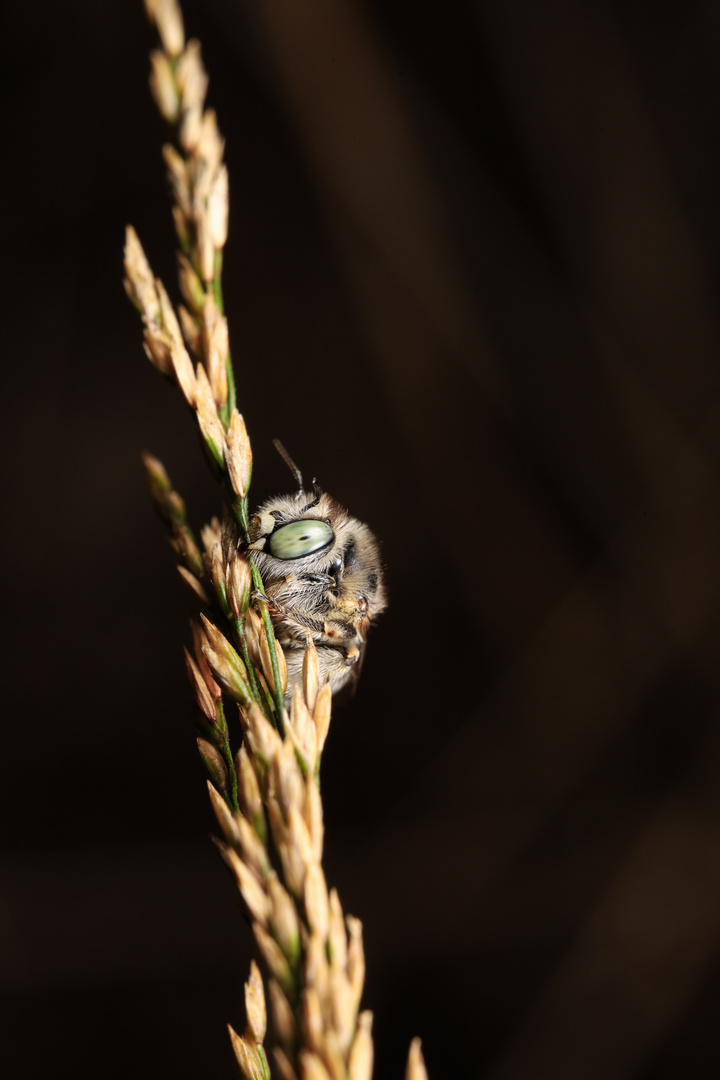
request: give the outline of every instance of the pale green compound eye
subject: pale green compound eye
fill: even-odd
[[[267,550],[273,557],[286,560],[299,558],[311,554],[328,546],[334,539],[333,529],[324,521],[316,519],[307,519],[293,522],[281,527],[274,532],[269,539]]]

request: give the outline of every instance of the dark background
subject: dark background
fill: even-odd
[[[368,973],[365,1003],[375,1011],[376,1080],[403,1076],[408,1040],[421,1035],[431,1079],[603,1080],[717,1076],[720,1065],[720,352],[718,297],[720,244],[720,11],[716,3],[530,0],[424,5],[398,0],[197,0],[185,4],[188,33],[201,37],[231,172],[231,228],[224,283],[242,408],[254,443],[256,500],[291,485],[270,441],[279,435],[303,469],[374,528],[383,541],[391,606],[374,629],[358,697],[335,716],[324,764],[327,876],[365,927]],[[147,93],[147,51],[155,44],[138,0],[16,4],[6,30],[2,240],[4,701],[0,883],[0,1072],[9,1078],[234,1077],[225,1021],[241,1026],[251,938],[207,834],[213,829],[180,660],[192,603],[182,590],[143,484],[138,452],[147,446],[163,458],[198,525],[219,507],[187,413],[142,355],[140,326],[120,287],[123,226],[135,224],[155,269],[174,290],[173,238],[159,147],[165,134]]]

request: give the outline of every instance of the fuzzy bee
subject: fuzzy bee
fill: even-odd
[[[278,442],[275,444],[296,478],[298,489],[295,494],[274,497],[265,502],[251,520],[249,546],[262,577],[277,637],[284,650],[288,669],[288,699],[294,684],[301,679],[303,657],[308,634],[313,638],[317,651],[320,678],[329,680],[333,694],[358,680],[370,622],[386,605],[379,545],[372,532],[313,482],[312,491],[305,490],[301,474]]]

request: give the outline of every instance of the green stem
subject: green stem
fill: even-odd
[[[219,715],[218,720],[222,721],[218,726],[223,730],[224,736],[220,748],[222,754],[225,760],[230,780],[230,791],[228,800],[231,810],[239,810],[238,791],[238,784],[234,761],[227,733],[227,723],[225,717],[223,704],[221,699],[217,704]]]
[[[283,712],[284,704],[284,698],[280,680],[274,629],[272,625],[267,602],[260,604],[260,612],[266,632],[271,661],[275,690],[274,697],[276,717],[275,725],[283,738],[284,736]],[[249,542],[249,522],[247,497],[240,498],[236,496],[232,500],[233,511],[240,526],[244,541]],[[251,572],[255,591],[265,595],[263,582],[259,571],[250,557]]]
[[[275,690],[274,697],[276,713],[276,726],[282,738],[285,736],[283,719],[284,697],[280,681],[279,668],[274,632],[267,601],[260,603],[261,615],[265,629],[270,655]],[[264,592],[261,576],[255,565],[252,565],[253,582],[258,590]]]
[[[232,625],[236,634],[241,650],[241,654],[247,670],[253,695],[259,705],[267,712],[265,697],[258,681],[256,672],[250,656],[244,629],[244,625],[241,619],[236,620],[232,619]]]
[[[257,1046],[257,1051],[260,1061],[263,1074],[263,1080],[271,1080],[271,1075],[263,1045],[259,1044]]]

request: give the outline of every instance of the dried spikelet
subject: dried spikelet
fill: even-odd
[[[265,765],[269,765],[274,759],[281,747],[280,736],[267,719],[261,709],[254,701],[250,701],[245,710],[245,717],[247,724],[246,730],[252,751]]]
[[[290,721],[286,726],[286,731],[303,760],[305,772],[314,773],[317,759],[317,731],[312,721],[303,697],[303,692],[299,684],[296,684],[293,689],[291,704]]]
[[[148,18],[155,22],[165,51],[172,57],[179,56],[184,46],[184,29],[181,11],[177,0],[145,0],[145,8]]]
[[[255,921],[255,925],[264,928],[268,927],[271,909],[270,902],[264,889],[255,875],[232,848],[218,840],[214,840],[224,860],[233,874],[244,902],[251,916]]]
[[[182,98],[184,108],[203,109],[208,83],[208,78],[202,62],[200,42],[191,38],[177,64],[176,77],[178,88]]]
[[[303,808],[303,814],[311,840],[313,859],[319,863],[322,859],[324,838],[324,831],[322,801],[317,783],[314,776],[310,775],[306,778],[305,789],[305,798]]]
[[[271,935],[257,923],[253,923],[253,930],[257,943],[263,958],[269,970],[285,992],[290,994],[294,993],[295,983],[292,970],[281,948]]]
[[[177,569],[184,582],[190,589],[203,605],[209,604],[209,599],[203,585],[199,580],[192,572],[182,565],[178,565]]]
[[[206,555],[206,565],[208,569],[210,568],[213,549],[217,546],[222,546],[222,531],[220,522],[217,517],[213,517],[210,523],[202,527],[201,536]]]
[[[252,822],[256,830],[258,829],[258,819],[264,820],[264,809],[260,790],[254,769],[250,761],[246,747],[243,745],[238,752],[235,759],[235,765],[238,778],[238,786],[242,809],[247,819]]]
[[[237,846],[239,839],[234,818],[225,800],[208,780],[208,790],[213,810],[225,838],[230,845]]]
[[[170,123],[174,123],[178,119],[180,108],[180,101],[171,65],[167,55],[159,50],[153,50],[150,55],[151,71],[149,82],[153,97],[163,117]]]
[[[227,375],[227,360],[229,349],[227,318],[218,311],[213,294],[209,292],[205,295],[203,307],[203,343],[207,372],[216,403],[219,407],[225,404],[228,392]]]
[[[286,819],[292,809],[302,806],[304,793],[304,782],[292,742],[288,737],[280,746],[271,763],[271,772],[273,788]]]
[[[208,643],[201,646],[202,652],[213,674],[221,686],[231,697],[249,707],[252,703],[246,670],[243,660],[223,634],[201,613],[203,627]]]
[[[187,403],[191,408],[195,408],[197,403],[197,382],[193,366],[184,344],[178,345],[173,343],[171,350],[172,369],[179,387]]]
[[[312,862],[312,844],[308,829],[300,811],[296,805],[292,805],[288,812],[287,817],[289,844],[296,849],[305,869]]]
[[[225,575],[225,566],[222,558],[220,545],[215,545],[212,550],[210,560],[210,573],[216,593],[224,610],[227,607],[223,601],[227,594],[227,587]]]
[[[253,607],[249,607],[246,614],[245,621],[245,632],[246,642],[251,660],[256,668],[261,667],[260,650],[260,635],[262,627],[262,621]]]
[[[225,458],[226,440],[225,429],[218,414],[217,407],[208,377],[202,365],[197,365],[196,372],[195,402],[198,424],[205,440],[218,463],[223,464]]]
[[[318,737],[318,754],[322,753],[328,733],[331,717],[332,693],[329,684],[325,684],[319,691],[313,713],[313,720],[317,729]]]
[[[175,202],[186,220],[193,220],[193,210],[188,167],[183,157],[172,144],[165,144],[162,151],[167,171],[168,179]]]
[[[373,1045],[371,1033],[372,1023],[372,1012],[365,1011],[358,1016],[357,1029],[350,1052],[348,1067],[348,1080],[371,1080],[373,1063]]]
[[[273,1050],[273,1055],[278,1072],[280,1076],[280,1080],[298,1080],[297,1074],[293,1068],[288,1057],[281,1048],[275,1047]]]
[[[193,358],[199,363],[202,359],[202,341],[201,332],[196,319],[191,314],[183,305],[179,305],[178,310],[178,314],[184,340],[187,347]]]
[[[250,966],[250,974],[245,986],[245,1002],[248,1028],[256,1043],[263,1044],[267,1027],[267,1018],[265,998],[262,980],[257,964],[252,960]]]
[[[184,651],[188,677],[198,706],[211,723],[215,723],[216,713],[216,703],[199,668],[186,647]]]
[[[279,1038],[286,1049],[292,1049],[297,1037],[297,1031],[292,1008],[285,994],[275,980],[270,980],[268,988],[275,1028]]]
[[[216,748],[209,742],[201,737],[197,737],[197,742],[198,750],[210,775],[215,786],[220,791],[225,791],[228,786],[228,777],[225,763]]]
[[[260,1062],[257,1057],[256,1049],[252,1043],[237,1034],[229,1024],[228,1027],[234,1052],[240,1069],[246,1080],[264,1080],[264,1073]]]
[[[329,987],[329,968],[326,954],[325,941],[317,934],[311,934],[306,947],[305,964],[305,980],[307,988],[313,988],[317,993],[320,1002],[327,1000]]]
[[[237,409],[233,409],[227,436],[226,463],[232,486],[236,494],[240,497],[246,496],[252,470],[252,453],[244,419]]]
[[[267,882],[267,888],[271,906],[271,924],[274,935],[289,960],[294,964],[297,960],[300,949],[300,925],[296,907],[290,895],[279,880],[275,873],[270,873]]]
[[[204,282],[209,285],[213,280],[215,272],[215,251],[210,230],[206,207],[197,208],[197,199],[195,199],[195,222],[197,239],[195,253],[197,262]]]
[[[310,929],[323,939],[327,939],[329,922],[329,906],[327,886],[324,873],[318,863],[312,862],[307,867],[304,886],[304,893],[305,911]]]
[[[353,1037],[357,1013],[354,996],[344,972],[331,968],[330,977],[329,995],[332,1015],[332,1025],[338,1041],[338,1046],[342,1054],[346,1055]]]
[[[195,618],[191,620],[191,630],[193,638],[193,644],[196,661],[210,693],[216,701],[220,701],[221,697],[221,691],[220,687],[214,678],[203,652],[203,647],[209,644],[206,634],[199,619]]]
[[[202,110],[197,106],[183,103],[182,118],[179,130],[179,141],[184,151],[190,155],[194,152],[200,139],[202,128]],[[193,205],[192,217],[196,220],[196,213]]]
[[[304,882],[305,864],[300,848],[290,840],[289,830],[284,820],[282,812],[276,801],[270,797],[267,804],[267,811],[273,840],[281,861],[283,874],[286,886],[295,897],[301,897]]]
[[[191,226],[188,218],[178,204],[172,206],[172,213],[177,239],[183,249],[189,248],[191,240],[190,234]]]
[[[227,240],[229,199],[228,194],[228,175],[226,165],[221,165],[213,181],[208,198],[208,227],[213,246],[218,250],[223,248]]]
[[[414,1038],[410,1045],[406,1070],[405,1080],[428,1080],[428,1076],[424,1060],[421,1049],[421,1040],[418,1038]]]
[[[216,114],[213,109],[208,109],[203,113],[200,135],[195,151],[197,172],[195,190],[197,199],[206,201],[213,180],[218,173],[222,161],[224,150],[224,141],[220,135],[218,127]]]
[[[362,924],[360,920],[348,915],[346,921],[349,937],[349,943],[347,953],[347,972],[348,980],[354,996],[354,1005],[356,1012],[359,1006],[365,979],[365,959],[362,935]]]
[[[329,912],[328,947],[332,965],[345,970],[347,963],[347,942],[342,909],[337,891],[334,887],[329,893]]]
[[[178,264],[178,280],[183,297],[186,301],[192,313],[197,316],[202,314],[205,301],[205,294],[202,283],[184,252],[178,252],[177,256]]]
[[[309,986],[302,994],[302,1009],[301,1013],[304,1037],[306,1043],[312,1050],[321,1051],[325,1043],[325,1024],[320,995],[314,986]]]
[[[308,633],[302,668],[302,681],[304,700],[310,715],[314,711],[317,698],[319,682],[317,652],[312,637]]]
[[[322,1061],[317,1055],[306,1051],[301,1051],[299,1056],[301,1067],[301,1080],[334,1080],[334,1078],[329,1074]]]
[[[129,225],[126,230],[124,257],[124,266],[126,277],[123,282],[127,293],[132,302],[150,323],[156,323],[160,317],[160,305],[155,286],[155,280],[141,244],[133,227]]]
[[[259,879],[264,881],[270,871],[270,865],[267,850],[254,825],[245,817],[238,813],[233,817],[237,840],[237,844],[247,865],[255,872]]]
[[[252,573],[248,560],[241,552],[236,549],[231,556],[227,570],[227,578],[228,598],[235,618],[239,621],[248,609],[252,588]]]
[[[161,280],[156,278],[155,285],[160,306],[160,313],[163,327],[177,346],[184,347],[180,327],[171,302]]]

